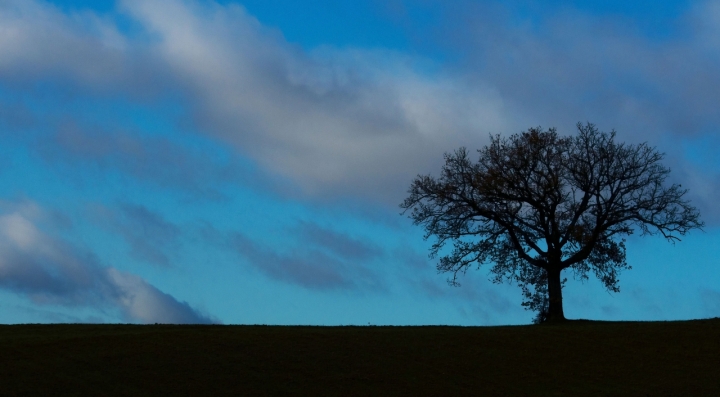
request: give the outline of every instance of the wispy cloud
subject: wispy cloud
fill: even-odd
[[[134,45],[117,29],[113,21],[90,12],[68,14],[44,1],[7,0],[0,3],[0,25],[3,33],[0,37],[0,50],[4,55],[0,61],[0,79],[11,87],[26,87],[34,85],[38,80],[53,80],[73,84],[78,88],[98,93],[105,93],[117,90],[130,91],[142,96],[158,87],[161,75],[150,73],[147,65],[143,65],[144,60],[149,59],[142,55],[136,56],[130,55],[143,51],[141,47]]]
[[[151,263],[168,267],[172,265],[170,252],[175,252],[180,244],[181,231],[179,227],[165,219],[162,215],[154,212],[142,205],[127,203],[122,203],[115,209],[98,204],[90,206],[90,212],[98,226],[121,236],[129,246],[132,257]]]
[[[290,231],[296,235],[305,243],[323,249],[336,256],[343,259],[360,262],[373,260],[383,255],[383,251],[381,247],[371,242],[362,240],[334,230],[322,227],[314,223],[303,221],[298,226]]]
[[[229,235],[228,247],[247,261],[251,266],[272,278],[312,289],[323,290],[334,290],[338,289],[351,290],[375,290],[384,288],[384,283],[379,276],[368,264],[361,261],[349,260],[330,255],[317,247],[309,246],[278,250],[255,241],[240,233],[234,232]]]
[[[460,288],[450,287],[446,281],[448,276],[436,274],[433,263],[427,256],[405,246],[393,249],[380,245],[371,238],[351,235],[313,222],[301,221],[297,225],[275,235],[274,243],[263,243],[237,231],[223,232],[208,225],[200,229],[206,242],[233,252],[252,268],[272,279],[317,291],[328,292],[345,291],[363,293],[371,292],[399,296],[409,293],[414,297],[422,300],[447,302],[469,317],[480,319],[491,324],[498,315],[503,315],[522,310],[505,295],[507,291],[487,285],[482,277],[470,274],[461,278],[464,286]]]
[[[714,88],[720,81],[716,73],[719,60],[713,32],[718,16],[716,1],[700,2],[684,16],[677,16],[678,34],[669,37],[659,38],[644,36],[628,19],[592,15],[567,7],[531,20],[510,19],[510,9],[505,9],[506,18],[494,18],[503,7],[494,6],[491,13],[486,12],[487,5],[463,3],[464,10],[456,9],[455,13],[472,11],[483,23],[451,14],[454,21],[465,21],[453,24],[457,47],[468,56],[466,67],[479,69],[474,78],[492,82],[516,114],[532,117],[537,123],[571,125],[579,121],[594,120],[607,129],[615,128],[628,138],[657,140],[659,135],[690,135],[706,132],[707,128],[717,124],[719,117],[714,106],[720,99],[720,95]]]
[[[32,145],[41,155],[44,160],[54,164],[59,162],[82,168],[90,167],[106,172],[116,171],[133,178],[169,189],[173,189],[189,193],[193,196],[213,200],[223,200],[222,187],[229,185],[236,185],[242,183],[250,185],[263,185],[258,174],[233,159],[232,153],[223,153],[222,148],[212,148],[202,151],[167,137],[146,135],[139,131],[111,125],[91,125],[70,120],[44,120],[43,127],[52,130],[52,133],[36,133]],[[272,182],[265,182],[267,187]]]
[[[398,53],[381,50],[320,48],[310,54],[286,42],[279,33],[265,28],[239,5],[200,4],[190,0],[123,1],[121,9],[136,22],[144,33],[126,37],[111,20],[93,17],[92,13],[68,16],[41,2],[6,2],[5,25],[15,33],[6,37],[5,64],[0,67],[4,81],[51,79],[70,81],[86,92],[112,91],[126,93],[144,91],[181,93],[197,128],[277,174],[289,178],[316,198],[354,195],[385,200],[392,196],[393,205],[399,196],[396,187],[422,166],[438,146],[451,148],[481,127],[499,131],[503,128],[502,103],[494,90],[479,86],[470,87],[441,74],[429,78],[417,70],[424,62]],[[56,56],[58,50],[43,52],[34,49],[52,46],[74,56]],[[36,33],[31,27],[42,23],[44,34]],[[135,76],[152,76],[148,82]]]
[[[677,13],[662,29],[664,34],[650,34],[635,24],[633,19],[616,14],[594,14],[566,5],[543,4],[535,8],[523,2],[444,2],[441,22],[427,33],[429,40],[441,41],[461,59],[459,69],[467,72],[463,75],[469,85],[488,84],[500,94],[507,112],[521,123],[507,122],[513,129],[495,132],[514,133],[531,125],[556,126],[562,134],[574,133],[574,123],[587,121],[594,122],[603,130],[617,129],[620,140],[633,143],[646,141],[667,153],[666,163],[673,169],[672,180],[690,189],[689,197],[700,209],[709,225],[720,225],[715,204],[706,199],[717,191],[720,168],[715,164],[692,166],[696,161],[682,149],[689,140],[715,141],[720,134],[720,114],[716,111],[720,98],[720,76],[716,72],[720,66],[720,49],[717,26],[720,19],[720,1],[711,0],[693,3],[682,13]],[[526,14],[516,11],[524,7]]]
[[[594,121],[603,129],[617,128],[624,140],[648,140],[672,147],[672,137],[713,132],[720,119],[714,105],[719,102],[718,47],[713,37],[718,5],[712,1],[701,3],[685,16],[685,35],[658,43],[618,20],[594,16],[564,7],[524,25],[496,3],[461,2],[442,10],[448,21],[437,24],[464,61],[452,68],[435,67],[436,72],[425,72],[428,60],[392,51],[322,47],[309,52],[286,41],[279,32],[263,26],[240,5],[177,0],[121,1],[117,10],[137,25],[132,34],[117,28],[116,13],[101,17],[89,12],[68,15],[41,1],[4,1],[2,23],[5,32],[0,47],[4,54],[0,69],[0,81],[10,88],[18,81],[54,80],[75,85],[86,92],[140,93],[172,93],[181,97],[197,129],[273,173],[288,178],[317,200],[354,196],[395,205],[402,197],[409,177],[438,167],[442,152],[461,145],[480,146],[491,132],[516,132],[532,125],[559,126],[568,134],[577,121]],[[106,132],[93,136],[70,129],[63,130],[54,138],[73,155],[88,155],[97,150],[112,150],[109,158],[137,158],[123,170],[141,178],[144,153],[166,153],[156,162],[171,165],[180,157],[198,165],[186,152],[163,140],[143,140],[141,152],[129,151],[131,143],[116,133]],[[162,173],[165,181],[179,180],[171,167],[145,167]],[[102,146],[100,136],[118,144]]]
[[[237,233],[232,236],[230,242],[231,246],[240,256],[244,258],[255,268],[272,278],[314,289],[342,289],[354,287],[355,283],[351,275],[344,271],[343,263],[316,251],[301,253],[296,251],[285,254],[278,253],[262,246],[241,234]]]
[[[185,302],[181,302],[153,286],[140,277],[111,267],[103,266],[95,256],[49,235],[34,223],[40,220],[38,212],[34,214],[26,209],[12,212],[6,212],[0,215],[0,287],[28,297],[38,304],[45,305],[84,306],[102,310],[117,309],[126,321],[149,323],[212,323],[213,319],[196,311]],[[34,211],[41,211],[36,205]]]
[[[191,2],[163,1],[144,2],[125,1],[126,10],[157,38],[153,48],[192,93],[195,100],[194,114],[197,124],[267,168],[290,178],[317,196],[323,193],[363,195],[367,197],[386,196],[390,188],[415,171],[437,145],[445,146],[475,132],[479,127],[502,128],[502,103],[494,91],[476,85],[470,89],[440,75],[428,78],[415,70],[416,60],[402,54],[379,50],[321,48],[309,54],[283,40],[279,34],[263,27],[240,6],[201,5]]]
[[[241,232],[235,231],[221,231],[208,224],[198,229],[202,240],[206,243],[233,253],[247,264],[269,278],[319,291],[342,290],[381,290],[385,288],[384,282],[373,266],[372,260],[380,255],[380,250],[369,243],[364,243],[313,225],[303,224],[305,229],[315,229],[321,236],[303,235],[297,233],[297,227],[275,237],[286,242],[285,244],[270,244],[256,240]]]

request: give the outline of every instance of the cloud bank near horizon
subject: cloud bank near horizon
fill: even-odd
[[[139,276],[108,266],[103,266],[94,254],[71,245],[44,232],[38,225],[48,215],[34,202],[21,202],[8,205],[15,210],[5,211],[0,215],[0,287],[28,297],[36,304],[45,305],[92,307],[102,310],[118,310],[122,318],[129,322],[185,324],[209,324],[217,321],[197,311],[188,305],[161,291]]]

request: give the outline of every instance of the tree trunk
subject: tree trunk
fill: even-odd
[[[565,318],[563,310],[561,278],[560,277],[561,270],[551,269],[553,270],[547,270],[548,284],[548,293],[549,303],[547,321],[550,322],[564,321]]]

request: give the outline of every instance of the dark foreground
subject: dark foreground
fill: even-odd
[[[627,323],[573,322],[561,325],[502,327],[344,327],[64,325],[24,325],[0,326],[0,394],[5,395],[322,395],[424,395],[621,396],[720,396],[720,319],[679,322]]]

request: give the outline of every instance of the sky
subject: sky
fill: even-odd
[[[427,255],[432,242],[398,208],[416,174],[438,174],[445,153],[463,146],[480,149],[492,134],[510,135],[537,126],[556,127],[561,135],[574,135],[576,122],[592,122],[602,131],[616,130],[618,139],[632,144],[646,142],[666,154],[664,164],[671,168],[670,182],[683,185],[706,225],[673,245],[660,237],[628,237],[627,256],[632,269],[620,274],[620,293],[607,293],[597,280],[569,280],[563,294],[566,317],[602,320],[679,320],[720,316],[720,211],[716,203],[720,192],[720,111],[720,1],[605,1],[267,0],[230,1],[180,0],[0,0],[0,323],[181,323],[355,325],[490,325],[531,323],[533,313],[523,310],[519,286],[489,282],[489,266],[469,270],[453,288]]]

